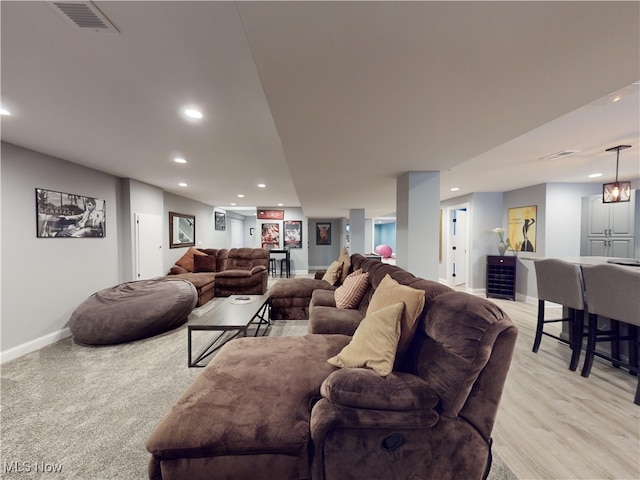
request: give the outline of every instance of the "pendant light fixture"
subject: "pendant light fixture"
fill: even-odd
[[[612,182],[603,184],[603,203],[607,203],[630,202],[630,195],[631,187],[630,182],[619,182],[618,179],[619,154],[620,150],[626,149],[631,147],[631,145],[620,145],[606,149],[607,152],[613,151],[617,151],[616,168],[616,173],[615,182]]]

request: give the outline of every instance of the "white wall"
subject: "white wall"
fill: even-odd
[[[135,255],[135,214],[142,214],[154,215],[162,217],[163,233],[163,238],[168,237],[168,213],[165,213],[162,189],[133,179],[120,179],[121,194],[119,195],[121,208],[120,209],[120,256],[122,281],[132,281],[137,279],[135,275],[135,266],[137,262]],[[166,251],[167,245],[163,244],[163,250]]]
[[[178,259],[187,251],[189,247],[170,248],[168,225],[169,212],[193,215],[196,217],[195,228],[196,226],[195,238],[196,248],[230,248],[230,229],[224,230],[215,230],[214,221],[214,207],[200,202],[166,192],[164,192],[164,220],[166,223],[165,234],[163,240],[163,248],[164,252],[163,261],[164,269],[167,273]]]
[[[2,264],[1,347],[3,360],[10,359],[16,348],[27,343],[37,347],[46,339],[68,335],[66,328],[69,317],[75,308],[95,291],[120,283],[119,272],[117,193],[119,187],[117,178],[103,173],[3,142],[1,182],[2,192]],[[102,238],[36,238],[35,188],[41,188],[99,198],[106,201],[106,236]]]
[[[342,247],[345,245],[346,235],[344,232],[342,219],[327,219],[316,218],[309,219],[307,229],[306,227],[308,246],[308,259],[309,269],[314,270],[326,269],[331,263],[339,258]],[[316,223],[331,223],[332,236],[331,245],[316,245]]]
[[[273,220],[255,219],[254,244],[256,248],[261,248],[262,223],[275,223],[279,224],[280,234],[280,242],[278,248],[282,249],[284,245],[284,221],[302,221],[301,231],[302,237],[302,248],[290,248],[291,274],[304,274],[308,273],[309,267],[309,250],[307,247],[312,241],[315,245],[315,235],[312,239],[308,234],[309,228],[308,218],[304,217],[301,207],[276,207],[263,205],[258,207],[258,210],[284,210],[284,220]]]

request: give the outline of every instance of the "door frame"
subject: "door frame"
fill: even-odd
[[[470,268],[469,254],[470,250],[470,235],[471,205],[467,202],[447,207],[445,217],[446,221],[444,234],[446,239],[445,246],[445,250],[443,254],[443,260],[446,266],[446,281],[448,286],[455,286],[453,275],[452,254],[453,243],[452,239],[453,233],[452,225],[455,211],[460,210],[466,210],[467,216],[466,238],[464,240],[464,247],[466,251],[464,270],[466,276],[464,283],[467,289],[469,288]]]

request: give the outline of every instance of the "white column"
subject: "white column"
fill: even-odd
[[[396,226],[396,264],[417,276],[438,282],[439,276],[440,203],[440,172],[407,172],[397,179]]]
[[[350,236],[350,247],[349,254],[359,253],[362,254],[366,253],[365,242],[365,213],[364,209],[350,209],[349,212]]]

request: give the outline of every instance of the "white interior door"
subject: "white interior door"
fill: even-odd
[[[453,241],[454,249],[454,269],[455,275],[453,278],[453,284],[457,286],[467,283],[467,234],[468,230],[467,225],[467,214],[466,210],[456,210]]]
[[[135,278],[138,280],[150,279],[164,275],[163,268],[162,237],[163,239],[162,221],[162,217],[157,215],[141,214],[135,213],[135,247],[136,265]]]
[[[232,218],[230,220],[231,244],[232,248],[240,248],[244,247],[243,228],[243,221],[238,219]]]

